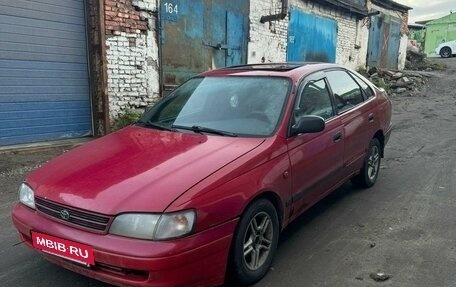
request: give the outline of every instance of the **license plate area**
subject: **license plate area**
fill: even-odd
[[[34,248],[40,250],[45,253],[60,257],[83,265],[89,267],[95,264],[94,260],[93,249],[91,246],[72,241],[49,235],[33,231],[31,231],[32,236],[32,240]]]

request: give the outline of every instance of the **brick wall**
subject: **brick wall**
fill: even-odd
[[[107,57],[107,79],[110,119],[114,118],[120,114],[127,108],[131,108],[141,110],[155,102],[159,96],[158,50],[157,33],[156,25],[157,21],[157,8],[154,1],[134,0],[105,0],[105,26]]]
[[[264,15],[275,14],[280,13],[281,1],[277,0],[251,0],[250,21],[249,57],[249,62],[251,63],[264,61],[269,62],[286,61],[286,54],[289,18],[262,24],[259,20]],[[327,6],[321,5],[316,1],[290,0],[289,5],[301,8],[304,11],[335,20],[338,22],[338,32],[336,52],[336,63],[342,64],[354,68],[361,66],[365,66],[366,62],[368,35],[368,28],[364,21],[359,20],[349,13],[329,8]]]
[[[114,118],[127,108],[141,109],[155,102],[159,97],[160,90],[159,79],[159,70],[157,18],[157,11],[156,1],[148,0],[104,0],[105,16],[105,34],[107,70],[107,92],[110,119]],[[250,0],[250,28],[248,48],[248,63],[286,61],[286,54],[289,18],[265,23],[259,23],[262,16],[280,13],[282,2],[278,0]],[[305,11],[336,20],[338,24],[338,33],[336,53],[336,62],[355,68],[359,66],[365,66],[367,50],[368,30],[363,21],[359,21],[349,13],[319,5],[317,1],[295,0],[290,0],[289,6],[297,6]]]
[[[320,5],[315,1],[292,0],[291,4],[306,11],[337,21],[338,29],[336,52],[336,63],[348,66],[348,67],[355,68],[366,65],[367,48],[368,40],[368,27],[364,24],[362,20],[358,20],[355,16],[347,12],[330,8],[326,6]]]
[[[145,18],[141,16],[139,11],[137,9],[133,4],[131,0],[105,0],[105,24],[106,34],[109,35],[113,34],[118,36],[122,32],[139,34],[148,30],[147,22]]]
[[[250,33],[248,47],[248,63],[275,62],[282,62],[286,61],[287,36],[288,32],[288,25],[289,21],[288,16],[284,19],[265,23],[260,23],[261,16],[277,14],[281,12],[281,2],[277,0],[250,0]]]

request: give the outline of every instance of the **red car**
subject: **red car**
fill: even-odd
[[[12,219],[23,241],[50,261],[81,274],[116,285],[129,286],[214,286],[222,284],[228,274],[240,284],[251,284],[261,279],[270,267],[281,230],[306,210],[348,180],[359,186],[370,187],[376,182],[383,153],[391,131],[391,103],[384,92],[357,73],[338,65],[309,63],[305,64],[286,63],[237,66],[208,72],[192,78],[145,112],[138,123],[77,148],[49,162],[29,175],[19,189],[20,201],[12,210]]]

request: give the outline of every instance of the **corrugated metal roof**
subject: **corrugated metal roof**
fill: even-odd
[[[366,4],[366,0],[322,0],[318,1],[318,0],[314,2],[316,2],[320,4],[333,6],[333,7],[341,9],[358,16],[363,17],[367,16],[368,11],[367,8]]]
[[[372,0],[372,3],[376,5],[380,6],[384,8],[395,10],[402,12],[408,12],[408,11],[413,9],[413,8],[396,2],[391,0]]]

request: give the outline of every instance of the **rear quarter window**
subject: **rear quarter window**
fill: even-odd
[[[348,110],[364,101],[363,93],[360,86],[357,83],[347,72],[340,70],[335,71],[330,71],[326,72],[327,79],[332,90],[338,112],[343,112]]]
[[[355,74],[351,73],[350,73],[355,80],[365,93],[366,99],[370,99],[371,98],[375,95],[371,87],[362,79]]]

